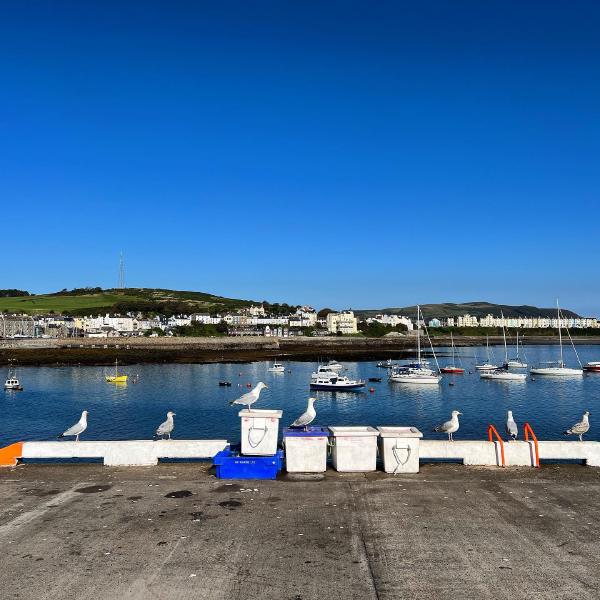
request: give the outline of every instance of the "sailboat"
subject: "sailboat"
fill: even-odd
[[[557,300],[557,307],[558,325],[560,352],[560,360],[547,362],[548,366],[533,368],[530,371],[532,375],[561,376],[576,376],[583,375],[583,368],[580,360],[567,327],[565,329],[568,335],[580,368],[569,368],[564,366],[562,337],[561,328],[561,314],[558,299]]]
[[[479,374],[481,379],[486,379],[504,381],[522,381],[526,380],[526,374],[510,372],[508,368],[508,362],[509,364],[505,329],[503,324],[502,326],[505,355],[505,359],[503,367],[498,368],[492,371],[483,371]],[[503,313],[501,311],[502,323],[504,323]]]
[[[284,373],[285,369],[284,365],[280,363],[277,360],[273,362],[272,366],[267,369],[268,372],[277,373]]]
[[[498,366],[492,363],[491,361],[489,343],[489,336],[486,335],[487,358],[487,362],[481,365],[476,365],[474,369],[481,371],[489,371],[498,369]]]
[[[417,362],[405,365],[395,366],[391,371],[389,378],[390,382],[417,384],[439,384],[442,378],[439,372],[439,366],[426,326],[425,330],[438,370],[438,374],[428,367],[428,362],[421,358],[420,321],[421,313],[420,306],[417,306]]]
[[[456,366],[455,355],[455,346],[453,340],[453,336],[451,332],[452,359],[452,363],[443,367],[440,369],[441,373],[452,374],[464,374],[464,368]]]
[[[112,375],[107,375],[105,378],[106,382],[111,383],[126,383],[128,378],[126,374],[119,375],[118,370],[118,361],[116,358],[115,363],[115,372],[114,376]]]
[[[516,357],[507,361],[507,366],[511,368],[527,368],[528,364],[521,359],[519,353],[519,332],[517,328],[516,341]]]

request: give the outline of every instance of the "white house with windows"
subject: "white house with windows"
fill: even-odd
[[[333,312],[328,314],[326,320],[328,332],[336,334],[338,333],[345,334],[354,334],[358,332],[358,320],[352,311],[348,310],[337,313]]]

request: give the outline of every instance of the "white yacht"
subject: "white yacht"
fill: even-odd
[[[583,375],[583,368],[576,349],[571,338],[568,328],[565,328],[568,335],[580,368],[573,368],[565,367],[563,356],[563,348],[561,328],[561,314],[557,298],[558,333],[559,331],[560,360],[553,362],[547,362],[545,367],[539,367],[533,368],[529,371],[532,375],[553,376],[579,376]]]
[[[272,364],[272,366],[267,369],[268,372],[275,373],[284,373],[285,369],[284,365],[276,361]]]
[[[23,389],[17,376],[16,369],[10,366],[4,385],[4,389],[8,391],[22,391]]]
[[[341,371],[344,369],[343,365],[335,360],[331,360],[325,365],[330,371],[337,372]]]
[[[310,388],[315,390],[334,391],[348,391],[359,390],[367,384],[362,380],[352,380],[345,376],[340,375],[336,372],[329,370],[328,371],[326,366],[321,366],[316,373],[312,373],[311,377]]]
[[[397,383],[418,384],[439,384],[442,378],[438,371],[440,371],[438,362],[425,326],[425,329],[438,370],[436,373],[428,366],[428,362],[421,358],[420,324],[421,318],[420,307],[417,305],[417,361],[413,363],[393,367],[390,373],[389,381]]]
[[[511,372],[508,367],[509,360],[508,359],[508,353],[506,341],[506,333],[503,325],[503,337],[505,353],[505,360],[503,366],[492,370],[480,370],[480,378],[485,379],[501,381],[526,381],[527,374]],[[501,313],[502,321],[503,319],[503,314]]]
[[[479,371],[490,371],[498,369],[498,365],[493,364],[490,354],[489,341],[489,336],[486,336],[487,357],[487,361],[484,363],[479,365],[475,365],[475,369]]]
[[[520,356],[519,349],[519,333],[517,328],[516,341],[516,357],[508,360],[506,366],[510,368],[516,368],[520,369],[528,367],[527,363],[522,360]]]

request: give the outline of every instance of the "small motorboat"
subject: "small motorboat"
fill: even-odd
[[[4,385],[4,389],[7,391],[22,391],[23,389],[22,385],[21,385],[17,375],[16,369],[14,367],[10,367]]]
[[[368,380],[370,382],[381,382],[382,378],[380,377],[369,377]]]
[[[445,366],[440,369],[441,373],[450,374],[464,374],[464,368],[459,367],[452,365],[448,365],[450,366]]]
[[[600,372],[600,361],[593,361],[586,363],[583,367],[583,369],[587,372]]]
[[[272,366],[267,369],[268,372],[275,373],[284,373],[285,371],[285,367],[280,363],[276,361],[275,361]]]
[[[396,365],[395,364],[391,359],[387,359],[389,360],[379,362],[377,363],[377,367],[382,368],[386,368],[390,369],[394,367]]]
[[[325,370],[325,367],[321,367],[316,373],[313,373],[311,377],[310,388],[315,390],[332,391],[356,391],[364,388],[366,384],[363,380],[352,380],[333,371],[329,371]]]
[[[503,381],[525,381],[528,375],[521,373],[517,373],[511,372],[504,368],[500,368],[492,371],[483,371],[479,374],[481,379],[485,379]]]
[[[475,365],[475,369],[479,371],[491,371],[496,370],[500,367],[497,365],[495,365],[488,362],[481,365]]]
[[[224,387],[231,387],[232,383],[229,381],[219,381],[218,384],[219,386]]]
[[[326,365],[324,365],[329,371],[338,372],[343,370],[344,368],[342,364],[334,360],[330,360]]]

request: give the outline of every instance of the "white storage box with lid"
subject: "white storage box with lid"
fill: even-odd
[[[313,426],[313,427],[292,429],[294,428],[283,429],[283,440],[285,452],[285,457],[286,471],[290,472],[311,473],[325,472],[327,467],[327,451],[329,435],[328,428]]]
[[[279,421],[282,415],[282,410],[256,409],[244,409],[239,412],[241,420],[241,454],[245,455],[264,456],[271,456],[276,454],[277,449]]]
[[[368,426],[329,426],[333,438],[332,443],[332,462],[335,469],[341,472],[364,472],[376,470],[377,438],[379,434],[377,430]]]
[[[380,448],[385,472],[390,473],[419,473],[419,440],[424,436],[416,427],[401,426],[378,426],[380,438]]]

